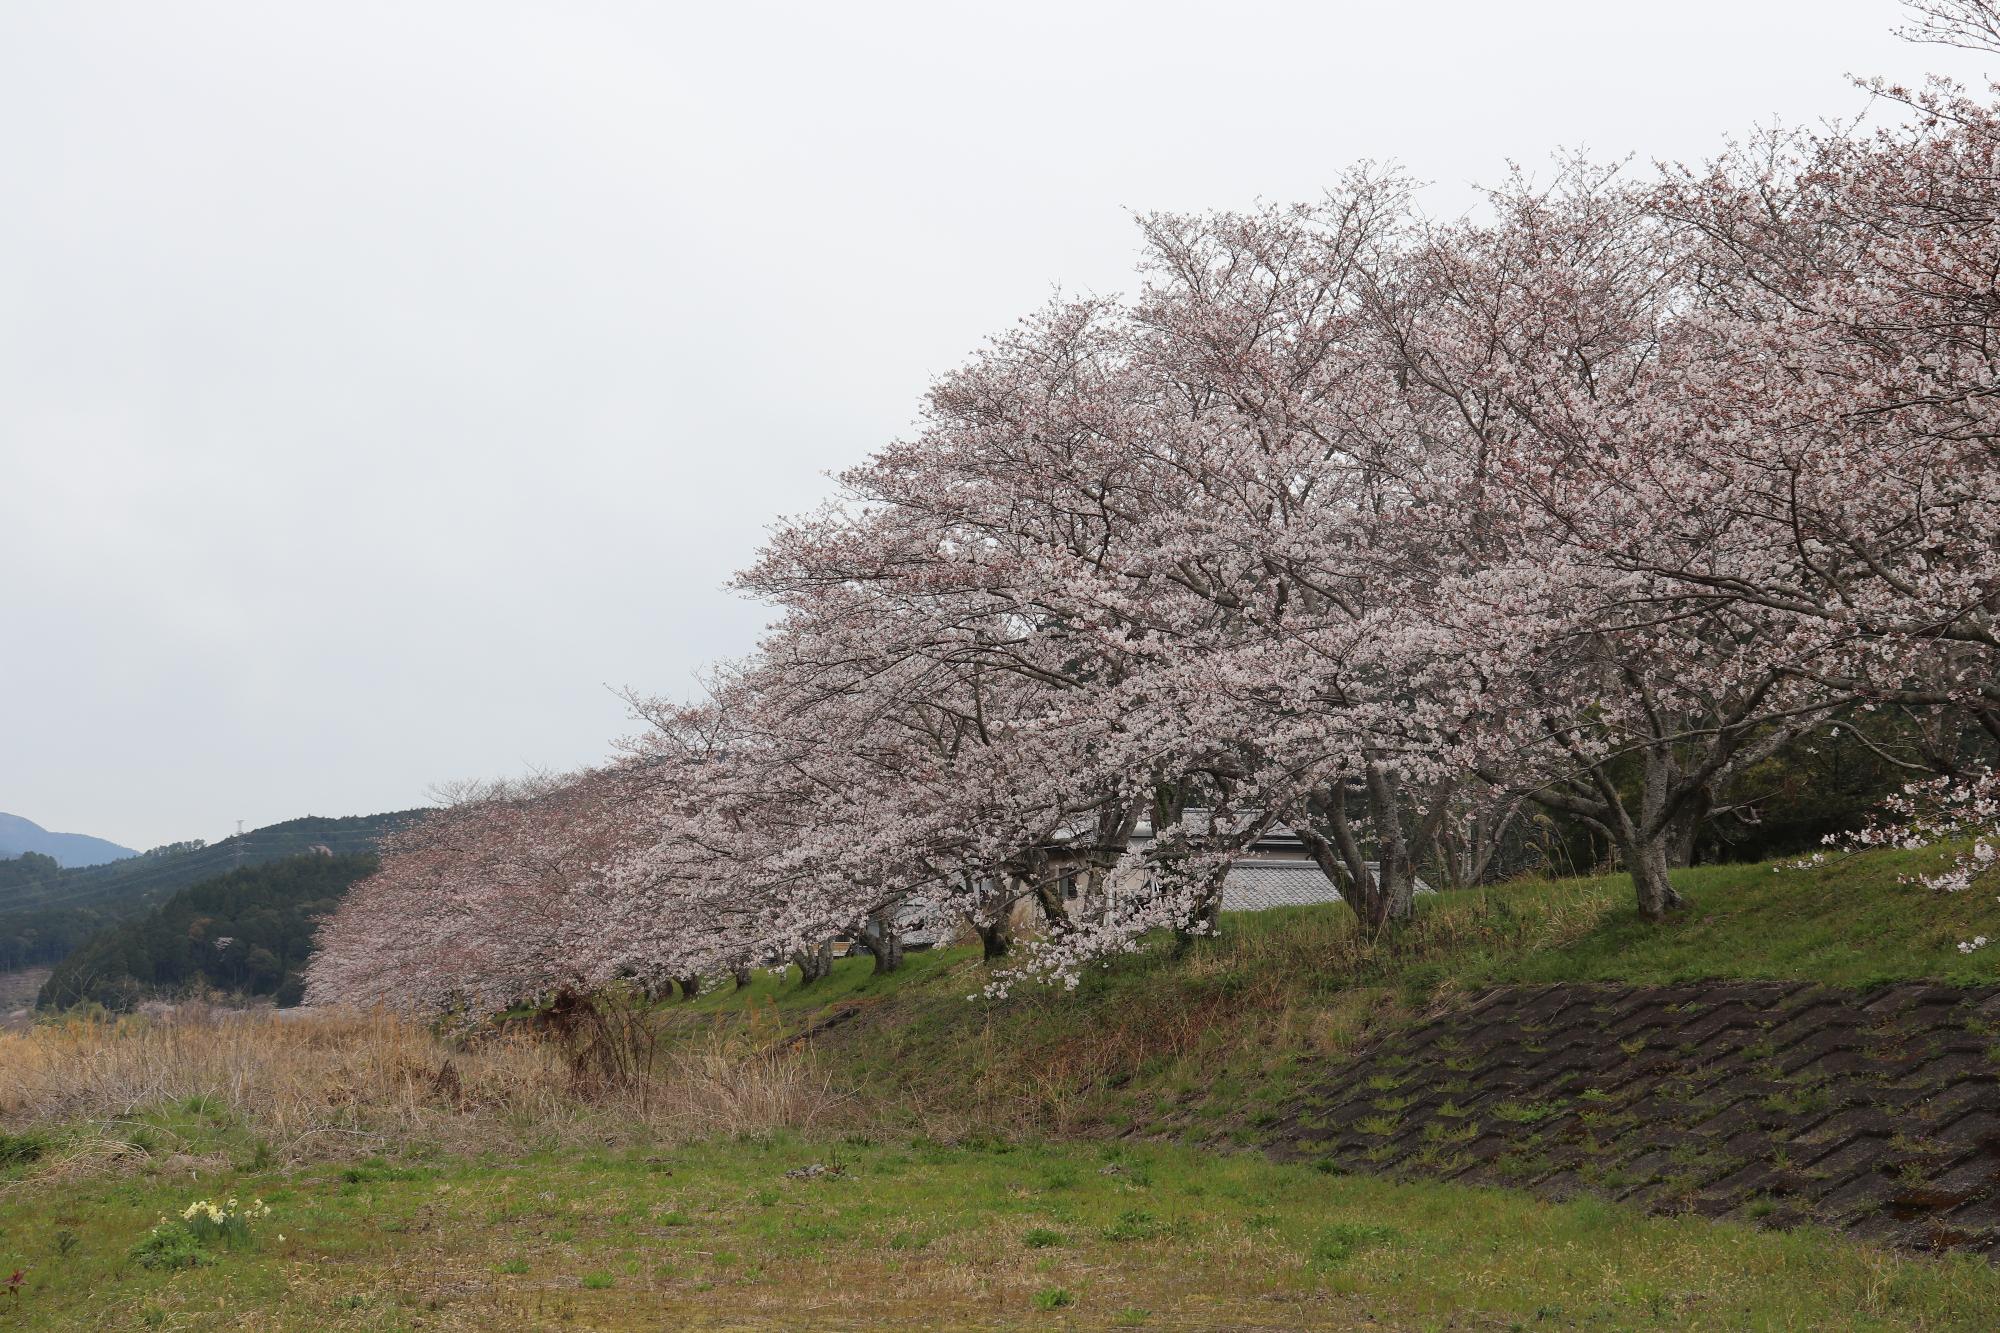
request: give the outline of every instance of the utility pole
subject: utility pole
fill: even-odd
[[[236,822],[236,830],[233,869],[241,869],[243,854],[243,820],[239,818]]]

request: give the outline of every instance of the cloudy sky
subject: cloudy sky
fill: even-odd
[[[1429,210],[1455,215],[1514,158],[1532,167],[1560,145],[1646,159],[1707,157],[1731,130],[1860,110],[1845,73],[1973,72],[1972,58],[1898,44],[1891,0],[1684,0],[1675,6],[1582,0],[1266,3],[763,4],[6,0],[0,27],[0,810],[141,847],[304,815],[361,813],[416,804],[436,781],[589,762],[627,727],[615,687],[687,693],[702,663],[748,650],[763,616],[721,589],[774,517],[825,496],[827,474],[905,430],[928,379],[1057,289],[1111,293],[1129,285],[1134,210],[1228,207],[1313,197],[1356,158],[1394,159],[1430,182]]]

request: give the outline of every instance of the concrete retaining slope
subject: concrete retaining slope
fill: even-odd
[[[1857,994],[1798,984],[1716,984],[1663,987],[1563,986],[1497,989],[1319,1072],[1273,1126],[1274,1152],[1336,1169],[1430,1176],[1523,1188],[1558,1197],[1586,1191],[1668,1212],[1689,1212],[1780,1226],[1815,1221],[1889,1244],[1916,1249],[1970,1249],[2000,1259],[2000,990],[1904,984]]]

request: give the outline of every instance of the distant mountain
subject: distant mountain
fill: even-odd
[[[381,839],[423,815],[423,810],[410,810],[376,815],[338,818],[307,817],[279,823],[209,844],[197,840],[155,848],[129,859],[89,867],[62,869],[42,854],[24,854],[14,860],[0,860],[0,970],[56,963],[96,932],[157,907],[183,888],[217,876],[323,847],[337,855],[373,852]]]
[[[102,839],[80,834],[51,832],[23,817],[0,812],[0,859],[14,858],[30,852],[50,856],[61,866],[67,868],[89,867],[137,856],[137,851]]]

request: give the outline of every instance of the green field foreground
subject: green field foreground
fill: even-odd
[[[1897,880],[1922,862],[1892,853],[1779,872],[1767,866],[1701,868],[1678,877],[1693,906],[1663,928],[1636,922],[1621,878],[1508,885],[1439,899],[1399,936],[1365,940],[1340,907],[1227,918],[1221,938],[1120,960],[1068,993],[1029,987],[997,1005],[967,1000],[985,974],[973,950],[934,950],[887,977],[852,959],[814,988],[773,977],[652,1012],[666,1038],[657,1075],[636,1095],[578,1092],[546,1045],[516,1029],[468,1046],[404,1025],[334,1016],[197,1025],[73,1022],[0,1037],[0,1331],[74,1329],[1390,1328],[1990,1329],[2000,1322],[2000,1269],[1979,1258],[1894,1253],[1817,1229],[1781,1231],[1643,1212],[1588,1197],[1559,1203],[1505,1190],[1358,1175],[1266,1159],[1259,1126],[1327,1060],[1495,984],[1574,981],[1811,980],[1851,989],[1914,978],[1968,986],[2000,982],[2000,948],[1960,955],[1955,940],[1991,930],[1991,895],[1936,896]],[[208,1245],[189,1267],[147,1267],[137,1249],[196,1199],[268,1202],[242,1246]]]
[[[47,1194],[10,1189],[0,1207],[5,1245],[34,1271],[0,1327],[43,1329],[984,1328],[1992,1328],[2000,1275],[1982,1260],[1936,1261],[1886,1255],[1813,1232],[1782,1234],[1688,1219],[1652,1219],[1594,1200],[1555,1205],[1501,1192],[1356,1178],[1168,1147],[878,1145],[780,1136],[645,1150],[440,1160],[380,1159],[302,1169],[94,1180]],[[143,1269],[127,1255],[162,1213],[178,1213],[194,1196],[261,1196],[273,1209],[244,1249],[218,1249],[212,1265],[170,1272]]]

